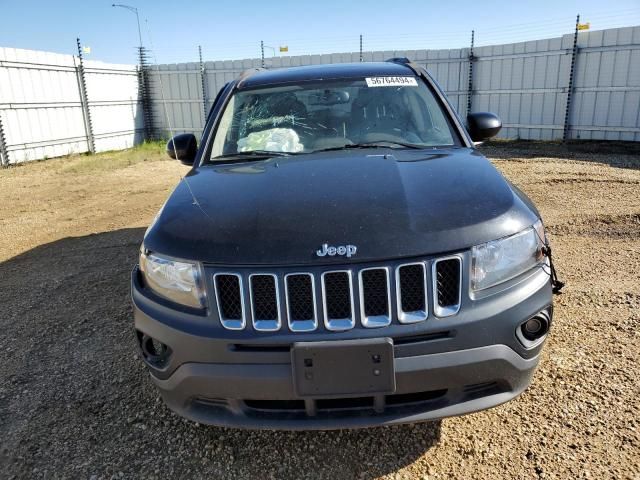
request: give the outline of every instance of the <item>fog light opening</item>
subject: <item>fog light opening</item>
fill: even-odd
[[[521,328],[524,336],[529,340],[534,340],[542,336],[546,332],[545,321],[539,317],[532,317],[523,324]]]
[[[530,348],[535,346],[541,342],[544,336],[548,333],[550,326],[550,320],[546,311],[542,311],[519,325],[516,332],[518,338],[525,347]]]
[[[145,334],[143,334],[141,339],[140,344],[145,360],[153,366],[158,367],[163,367],[167,362],[171,353],[171,349],[167,345],[152,337]]]
[[[151,345],[156,356],[161,356],[166,353],[167,347],[165,344],[153,338],[151,340]]]

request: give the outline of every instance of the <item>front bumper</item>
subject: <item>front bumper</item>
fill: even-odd
[[[136,328],[139,337],[145,334],[170,346],[173,355],[162,367],[147,363],[153,380],[167,405],[178,414],[201,423],[231,427],[277,429],[341,429],[416,422],[464,414],[489,408],[513,399],[527,388],[538,362],[542,343],[527,349],[516,339],[515,330],[524,321],[543,310],[551,311],[551,289],[547,274],[540,270],[501,293],[480,300],[466,299],[458,315],[444,319],[431,318],[421,324],[397,325],[376,329],[355,329],[347,332],[311,333],[276,332],[272,334],[230,331],[212,327],[205,318],[163,306],[145,294],[135,271],[132,277],[132,293]],[[339,340],[386,337],[393,339],[396,389],[393,394],[342,398],[301,398],[296,395],[293,381],[290,349],[293,342]]]
[[[291,366],[279,364],[267,365],[185,364],[178,368],[169,379],[162,380],[152,377],[168,406],[181,415],[200,423],[231,427],[278,429],[329,429],[356,428],[423,421],[464,414],[489,408],[511,400],[527,388],[539,357],[523,359],[506,345],[494,345],[474,349],[395,359],[397,389],[394,395],[323,400],[296,400],[293,388]]]

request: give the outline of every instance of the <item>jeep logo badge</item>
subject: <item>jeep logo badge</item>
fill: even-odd
[[[357,251],[357,246],[353,245],[330,246],[325,243],[320,249],[315,252],[318,257],[333,256],[337,255],[341,256],[345,256],[349,258],[355,255]]]

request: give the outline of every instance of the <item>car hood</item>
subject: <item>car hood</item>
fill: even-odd
[[[178,258],[224,265],[293,265],[355,262],[419,256],[451,252],[515,233],[536,222],[537,214],[527,198],[507,182],[491,163],[475,150],[463,148],[427,151],[379,149],[325,152],[224,165],[208,165],[192,170],[176,188],[147,232],[144,243],[148,250]],[[355,245],[358,253],[349,259],[339,256],[319,258],[315,253],[325,243],[332,246]]]

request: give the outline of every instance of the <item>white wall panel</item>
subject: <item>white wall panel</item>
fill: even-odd
[[[475,48],[472,111],[493,111],[503,119],[504,127],[500,135],[504,138],[545,139],[562,139],[573,42],[573,34],[556,38]],[[597,32],[580,32],[576,67],[570,135],[575,138],[639,139],[637,93],[640,86],[640,27],[631,27]],[[382,61],[391,57],[407,57],[426,67],[445,91],[454,107],[463,117],[466,113],[468,91],[469,49],[445,50],[376,51],[363,53],[364,61]],[[197,115],[203,109],[201,89],[196,88],[199,74],[197,64],[180,64],[186,71],[177,78],[159,74],[158,78],[172,86],[172,95],[165,100],[173,131],[202,131],[204,118]],[[207,94],[206,111],[210,109],[216,94],[225,83],[236,77],[248,67],[260,67],[261,59],[248,59],[243,61],[227,61],[207,62],[205,78]],[[265,58],[267,68],[359,61],[359,52]],[[161,130],[169,131],[166,120],[160,120]],[[166,65],[159,67],[161,71],[178,67]],[[156,88],[154,98],[159,101]]]
[[[0,113],[10,162],[15,163],[88,151],[87,132],[83,113],[76,66],[78,62],[73,56],[19,49],[0,48]],[[85,76],[96,151],[127,148],[140,141],[143,125],[138,92],[138,80],[135,66],[108,64],[97,61],[84,61]]]
[[[638,116],[640,105],[640,27],[628,27],[617,29],[580,33],[578,43],[580,51],[576,63],[575,91],[571,111],[571,138],[580,139],[595,139],[640,141],[640,120]]]
[[[138,77],[136,67],[129,65],[110,64],[94,61],[84,61],[87,91],[96,151],[103,151],[128,148],[140,142],[143,138],[143,120],[142,105],[139,95]]]
[[[86,150],[87,145],[73,56],[9,48],[0,48],[0,108],[9,157],[12,162],[18,162],[67,154]]]
[[[474,48],[472,111],[493,111],[503,119],[502,138],[562,139],[573,44],[573,33],[556,38]],[[74,56],[7,48],[0,48],[0,114],[11,161],[15,162],[87,151],[87,141]],[[640,26],[580,33],[570,116],[570,138],[640,141]],[[205,118],[219,90],[246,69],[261,67],[261,58],[239,60],[211,61],[204,63],[204,79],[199,62],[153,66],[151,73],[152,106],[154,123],[157,133],[202,132]],[[141,141],[144,125],[135,66],[85,61],[85,75],[95,144],[98,151],[128,147]],[[469,60],[469,49],[446,50],[372,51],[362,52],[364,61],[382,61],[392,57],[407,57],[427,68],[446,93],[455,109],[464,117],[467,109]],[[360,61],[359,51],[332,54],[277,57],[264,59],[268,68]]]

